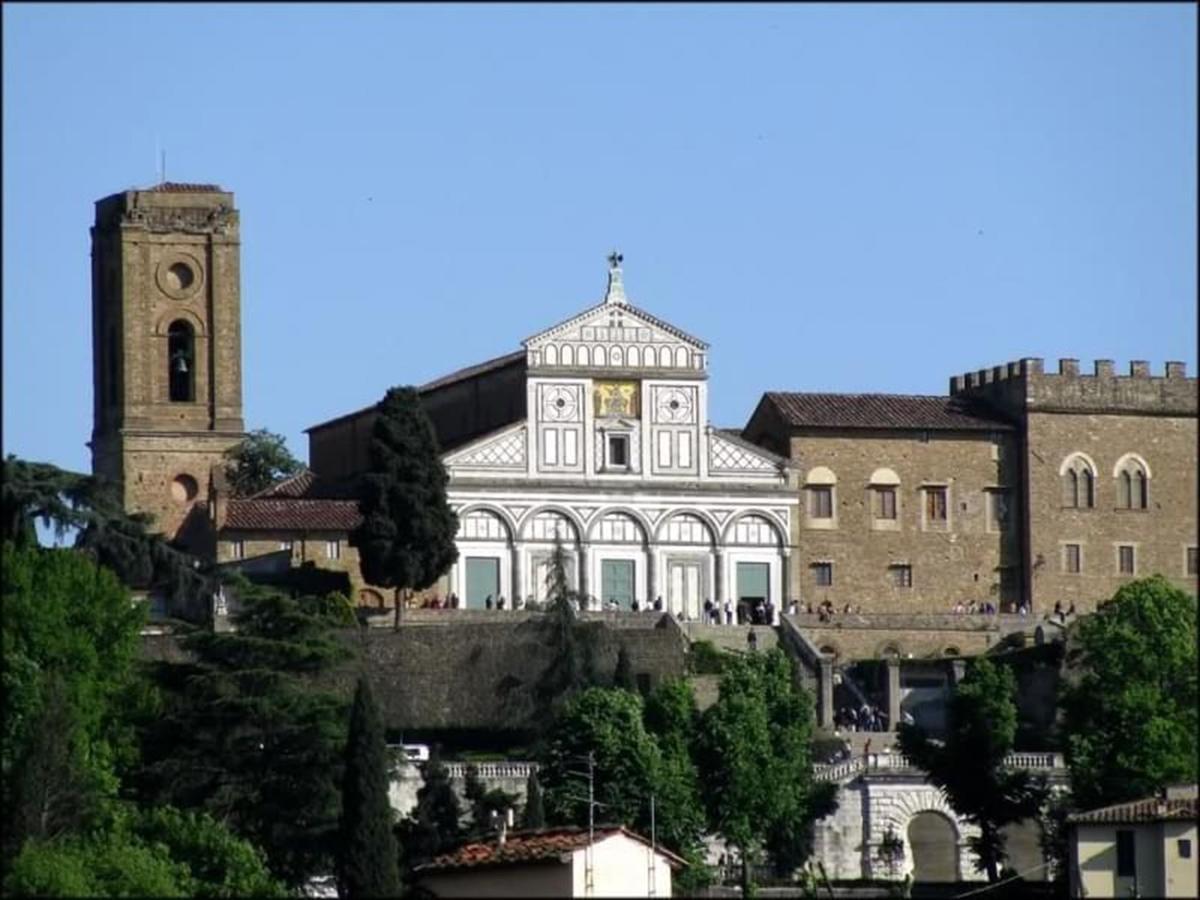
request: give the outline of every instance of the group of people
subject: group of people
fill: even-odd
[[[852,731],[879,732],[888,731],[887,715],[875,706],[864,703],[858,710],[853,706],[844,707],[836,711],[834,721],[835,727]]]
[[[972,600],[968,604],[964,604],[960,599],[953,607],[953,613],[960,615],[994,615],[998,613],[997,607],[989,601],[982,603]],[[1026,613],[1021,612],[1022,616]]]
[[[1054,606],[1053,615],[1060,623],[1065,623],[1066,619],[1076,615],[1075,603],[1072,601],[1067,609],[1064,611],[1061,601],[1056,601]]]

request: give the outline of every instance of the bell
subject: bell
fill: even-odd
[[[186,374],[188,371],[187,361],[183,354],[178,354],[175,359],[174,371],[179,374]]]

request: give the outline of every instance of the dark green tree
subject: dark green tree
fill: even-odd
[[[546,820],[541,786],[537,775],[535,771],[527,778],[525,802],[521,822],[522,829],[539,829],[544,827]]]
[[[258,429],[248,433],[243,440],[225,453],[227,458],[226,475],[233,493],[238,496],[249,496],[264,490],[300,471],[303,465],[289,452],[284,436],[263,429]]]
[[[457,846],[462,840],[464,833],[461,823],[461,808],[447,768],[441,759],[439,749],[435,746],[429,758],[422,766],[423,784],[418,791],[416,808],[399,828],[401,849],[408,871]]]
[[[136,783],[143,801],[206,810],[263,849],[273,872],[290,885],[302,884],[309,876],[331,870],[338,827],[346,703],[320,688],[317,681],[347,656],[332,631],[354,621],[345,598],[289,597],[267,587],[242,582],[231,587],[241,607],[234,615],[236,632],[197,631],[182,639],[190,660],[159,663],[155,672],[166,699],[162,710],[147,727],[143,747],[145,764]]]
[[[1198,693],[1197,688],[1197,599],[1158,575],[1126,584],[1093,615],[1081,618],[1069,635],[1064,680],[1060,695],[1063,736],[1074,801],[1079,809],[1088,809],[1150,796],[1169,783],[1197,780]]]
[[[578,610],[585,600],[570,585],[568,570],[569,559],[560,540],[556,537],[547,569],[546,584],[549,607],[543,625],[546,630],[546,643],[550,649],[550,661],[535,686],[535,693],[542,706],[539,715],[545,714],[545,707],[557,708],[575,694],[598,681],[595,663],[595,630],[579,622]]]
[[[467,837],[482,838],[490,837],[494,831],[499,816],[506,816],[509,809],[514,807],[519,797],[498,788],[489,789],[479,775],[478,768],[472,764],[467,767],[464,788],[464,797],[470,805],[471,826]]]
[[[1012,750],[1017,727],[1016,684],[1011,669],[984,659],[974,660],[950,701],[949,722],[945,742],[935,742],[917,725],[901,725],[897,732],[902,753],[928,773],[930,782],[943,789],[952,808],[961,817],[979,827],[979,834],[968,841],[978,858],[977,867],[986,872],[990,883],[998,882],[1007,856],[1002,828],[1011,823],[1037,816],[1048,795],[1044,781],[1023,770],[1006,769],[1002,761]]]
[[[619,649],[613,679],[613,686],[620,689],[635,692],[637,687],[628,653],[623,643]]]
[[[345,758],[346,762],[343,780],[339,870],[340,894],[351,898],[368,897],[394,897],[400,894],[397,847],[393,831],[392,812],[388,796],[389,768],[383,725],[366,677],[360,674],[351,711]]]
[[[429,587],[458,557],[454,541],[458,519],[448,506],[446,488],[449,479],[440,458],[434,431],[414,388],[391,388],[379,405],[370,443],[370,468],[361,480],[359,507],[364,521],[351,537],[351,543],[359,550],[363,577],[369,583],[391,587],[395,590],[397,624],[402,611],[402,592]]]

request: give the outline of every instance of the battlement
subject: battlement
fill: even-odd
[[[1045,372],[1044,359],[1031,357],[950,377],[949,395],[980,398],[1010,414],[1038,411],[1153,414],[1195,416],[1197,412],[1197,381],[1187,376],[1185,362],[1166,361],[1161,375],[1152,375],[1150,363],[1144,360],[1130,360],[1128,375],[1117,375],[1114,360],[1094,360],[1092,374],[1081,374],[1079,359],[1059,358],[1057,373]]]

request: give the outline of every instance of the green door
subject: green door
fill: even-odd
[[[752,604],[760,600],[765,603],[769,598],[769,563],[756,563],[738,562],[737,567],[737,588],[739,601],[748,602]]]
[[[601,560],[601,600],[603,604],[607,604],[609,600],[615,600],[622,608],[627,609],[631,608],[634,595],[634,560]]]
[[[466,588],[465,607],[472,609],[485,609],[485,599],[490,595],[494,607],[499,595],[499,577],[500,559],[492,557],[467,557],[466,562]]]

